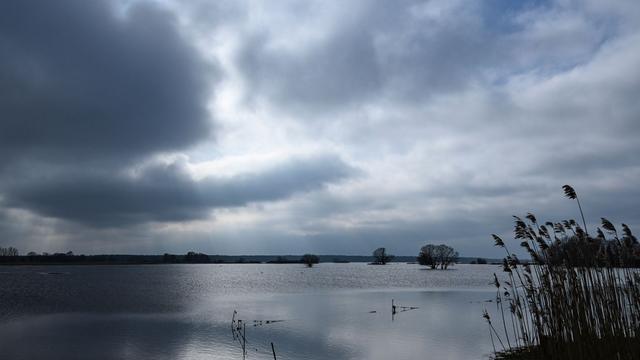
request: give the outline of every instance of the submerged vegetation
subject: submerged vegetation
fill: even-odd
[[[496,245],[504,249],[507,254],[503,261],[503,268],[507,278],[501,282],[494,273],[494,283],[497,289],[496,308],[499,319],[493,321],[486,309],[482,316],[487,320],[497,359],[637,359],[640,352],[640,272],[637,268],[640,255],[640,245],[628,226],[622,223],[622,233],[607,219],[602,218],[602,230],[598,227],[595,238],[573,220],[540,224],[532,213],[523,218],[515,217],[515,238],[531,257],[533,264],[523,264],[498,235],[492,235]],[[572,187],[564,185],[565,196],[577,200],[576,194]],[[585,226],[584,217],[580,206],[580,212]]]

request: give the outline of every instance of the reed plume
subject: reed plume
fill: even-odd
[[[504,281],[500,281],[498,276],[494,274],[494,284],[497,288],[496,299],[496,312],[501,319],[502,329],[497,329],[491,322],[490,314],[485,311],[482,316],[489,322],[491,338],[497,338],[504,349],[495,353],[496,359],[610,359],[625,360],[638,359],[640,352],[640,249],[637,239],[627,225],[622,225],[621,238],[614,224],[605,218],[601,219],[601,225],[608,235],[598,228],[596,238],[588,236],[583,216],[584,230],[573,219],[539,225],[535,216],[529,212],[523,219],[515,216],[514,236],[531,257],[531,263],[522,263],[515,254],[509,252],[504,240],[493,234],[495,245],[505,249],[506,255],[503,261]],[[571,186],[566,185],[562,187],[568,198],[577,200],[577,194]]]

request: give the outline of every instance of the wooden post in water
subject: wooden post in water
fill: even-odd
[[[392,299],[392,320],[393,322],[395,317],[396,311],[396,307],[394,303],[394,299]]]
[[[241,346],[243,358],[244,360],[246,357],[246,323],[241,320],[238,320],[236,330],[233,332],[237,331],[238,335],[237,335]]]
[[[238,311],[234,310],[232,318],[232,324],[231,322],[232,330],[233,331],[235,331],[236,323],[235,317],[236,317],[237,312]]]
[[[274,359],[275,360],[277,360],[275,351],[273,342],[271,342],[272,351]]]

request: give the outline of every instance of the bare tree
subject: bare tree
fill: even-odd
[[[450,264],[456,262],[458,259],[458,252],[451,247],[443,244],[437,247],[437,252],[440,263],[441,269],[447,269]]]
[[[373,251],[374,262],[372,263],[377,264],[384,265],[388,262],[392,260],[394,257],[394,255],[388,254],[386,252],[386,248],[385,250],[384,246]]]
[[[443,244],[439,245],[427,244],[421,248],[420,252],[416,260],[422,265],[429,266],[433,269],[447,269],[450,264],[455,263],[458,259],[458,252],[451,247]]]
[[[309,267],[311,267],[315,264],[318,264],[319,262],[319,258],[317,255],[311,254],[304,254],[301,259],[301,262],[305,264]]]
[[[4,248],[5,247],[0,247],[0,256],[18,256],[19,254],[18,250],[16,248],[12,247]]]
[[[437,265],[436,258],[436,245],[431,244],[427,244],[421,248],[417,260],[421,265],[428,266],[432,269],[436,269]]]

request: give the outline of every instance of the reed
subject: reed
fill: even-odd
[[[504,276],[502,282],[494,273],[494,284],[496,288],[496,315],[501,319],[493,322],[487,310],[482,314],[489,324],[491,339],[497,338],[500,348],[495,351],[495,359],[610,359],[625,360],[638,359],[640,352],[640,272],[637,267],[640,262],[640,245],[628,226],[622,223],[622,233],[610,222],[602,217],[602,229],[598,228],[596,237],[592,237],[572,219],[554,223],[539,224],[535,216],[529,213],[523,218],[515,216],[515,238],[531,257],[531,263],[522,263],[500,237],[493,234],[495,245],[504,249],[506,253],[503,263]],[[575,191],[566,184],[563,188],[567,197],[578,200]]]

